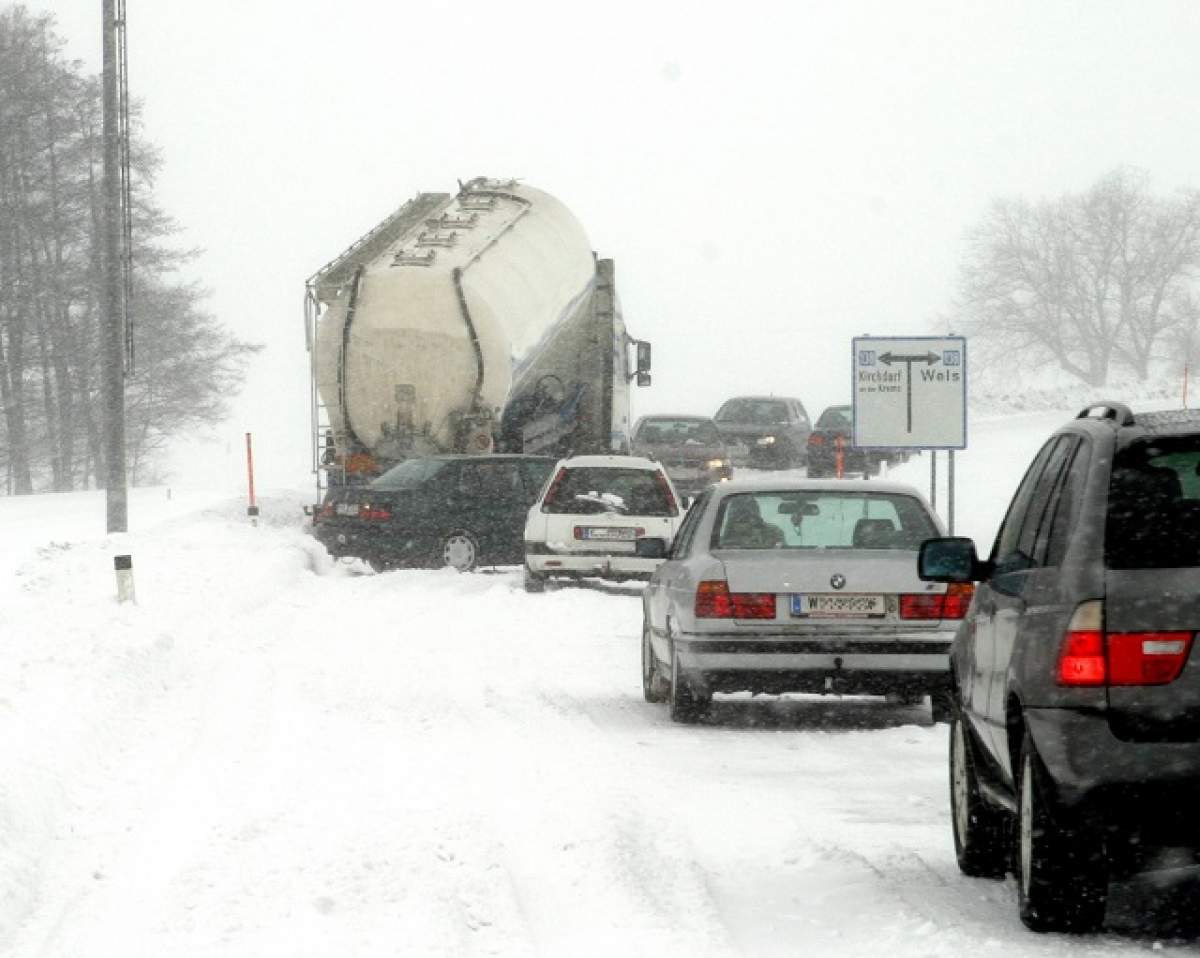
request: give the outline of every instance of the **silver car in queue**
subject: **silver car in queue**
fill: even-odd
[[[971,599],[971,588],[923,582],[917,574],[917,554],[923,540],[943,535],[942,523],[918,491],[907,485],[880,480],[734,480],[708,488],[690,509],[666,558],[652,576],[643,596],[642,675],[646,701],[668,703],[673,721],[694,721],[707,709],[713,693],[735,691],[879,694],[914,702],[931,695],[935,719],[944,718],[949,676],[948,648]],[[637,551],[651,556],[667,551],[660,540],[641,539]]]

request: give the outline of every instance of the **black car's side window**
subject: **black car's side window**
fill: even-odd
[[[536,502],[554,467],[555,463],[551,461],[523,460],[520,464],[520,470],[523,476],[525,484],[525,501],[530,505]]]
[[[464,463],[460,468],[457,490],[460,495],[482,502],[501,501],[523,498],[523,488],[515,464],[508,462],[481,463]]]
[[[711,493],[706,490],[692,505],[685,516],[670,552],[670,557],[674,559],[684,559],[690,556],[692,542],[695,537],[695,530],[706,507],[711,497]]]

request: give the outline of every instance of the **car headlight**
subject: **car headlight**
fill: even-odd
[[[756,444],[760,446],[766,446],[773,445],[776,441],[776,437],[772,436],[764,436],[757,440]]]
[[[708,469],[713,470],[723,469],[728,467],[728,463],[726,460],[719,458],[715,458],[707,461],[706,466]]]

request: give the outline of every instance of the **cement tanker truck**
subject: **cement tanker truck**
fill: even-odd
[[[627,335],[618,302],[612,260],[597,259],[577,218],[554,197],[517,182],[478,178],[460,184],[457,193],[420,193],[310,278],[306,285],[306,334],[311,363],[314,466],[330,485],[367,479],[403,458],[440,453],[522,452],[560,455],[629,451],[629,383],[649,384],[650,346]]]

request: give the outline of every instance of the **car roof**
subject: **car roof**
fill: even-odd
[[[722,405],[729,402],[740,401],[799,401],[794,397],[788,396],[766,395],[744,395],[731,397],[725,401]]]
[[[734,479],[716,484],[713,488],[722,496],[743,492],[837,492],[899,494],[913,496],[924,502],[924,497],[917,488],[908,484],[893,481],[870,479],[824,479],[755,477],[750,479]]]
[[[564,468],[593,467],[623,468],[642,469],[657,471],[661,469],[660,463],[645,457],[618,455],[613,455],[583,455],[568,458],[560,461],[559,465]]]
[[[658,413],[660,414],[649,414],[641,417],[637,420],[638,424],[649,421],[662,420],[686,420],[711,422],[711,416],[699,414],[684,413],[676,414]]]
[[[425,459],[441,461],[467,461],[524,460],[555,462],[555,457],[542,455],[509,453],[489,453],[487,454],[440,454],[423,457],[410,457],[414,459]]]
[[[1106,401],[1092,404],[1084,408],[1076,417],[1062,426],[1058,432],[1111,433],[1115,430],[1119,446],[1150,436],[1168,436],[1200,433],[1200,409],[1176,409],[1156,410],[1134,413],[1127,405],[1117,402]]]

